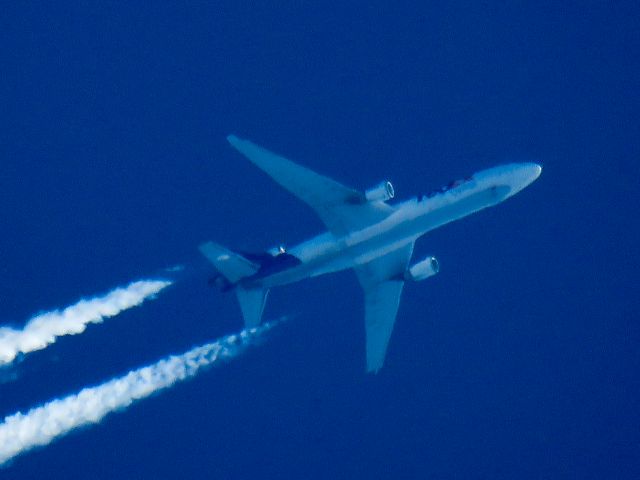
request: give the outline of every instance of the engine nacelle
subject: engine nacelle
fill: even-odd
[[[412,266],[406,271],[404,276],[406,280],[419,281],[424,280],[438,273],[439,271],[439,263],[435,257],[431,256],[417,263]]]
[[[383,181],[373,188],[369,189],[365,192],[365,197],[368,202],[381,201],[386,201],[394,197],[394,189],[392,184],[388,181]]]

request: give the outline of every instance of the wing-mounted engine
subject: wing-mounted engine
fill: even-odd
[[[393,186],[390,181],[383,181],[377,185],[365,191],[365,198],[367,202],[386,201],[392,199],[395,195]]]
[[[430,256],[407,269],[404,275],[405,280],[417,281],[421,281],[426,279],[438,273],[439,271],[439,264],[436,258],[432,256]]]

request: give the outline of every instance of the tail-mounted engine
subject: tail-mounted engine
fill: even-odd
[[[408,269],[406,271],[404,275],[405,280],[418,281],[424,280],[438,273],[439,271],[439,263],[435,257],[431,256],[415,264]]]
[[[376,186],[369,189],[365,192],[365,197],[368,202],[383,201],[391,200],[394,196],[394,189],[392,184],[388,181],[383,181]]]

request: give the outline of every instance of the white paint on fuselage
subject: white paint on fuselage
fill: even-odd
[[[523,189],[539,176],[541,169],[537,164],[523,163],[500,166],[482,171],[446,190],[420,199],[416,198],[394,205],[395,211],[382,221],[338,238],[328,231],[308,240],[287,251],[301,260],[301,264],[266,277],[252,280],[250,286],[259,286],[266,288],[287,284],[307,278],[351,268],[365,264],[405,246],[431,230],[503,201]]]

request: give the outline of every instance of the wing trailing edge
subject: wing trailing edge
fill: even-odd
[[[279,155],[269,151],[247,140],[242,139],[230,134],[227,139],[231,145],[254,164],[270,176],[273,180],[312,208],[331,232],[340,236],[365,227],[381,221],[395,211],[393,207],[381,201],[367,201],[365,194],[293,162]]]

